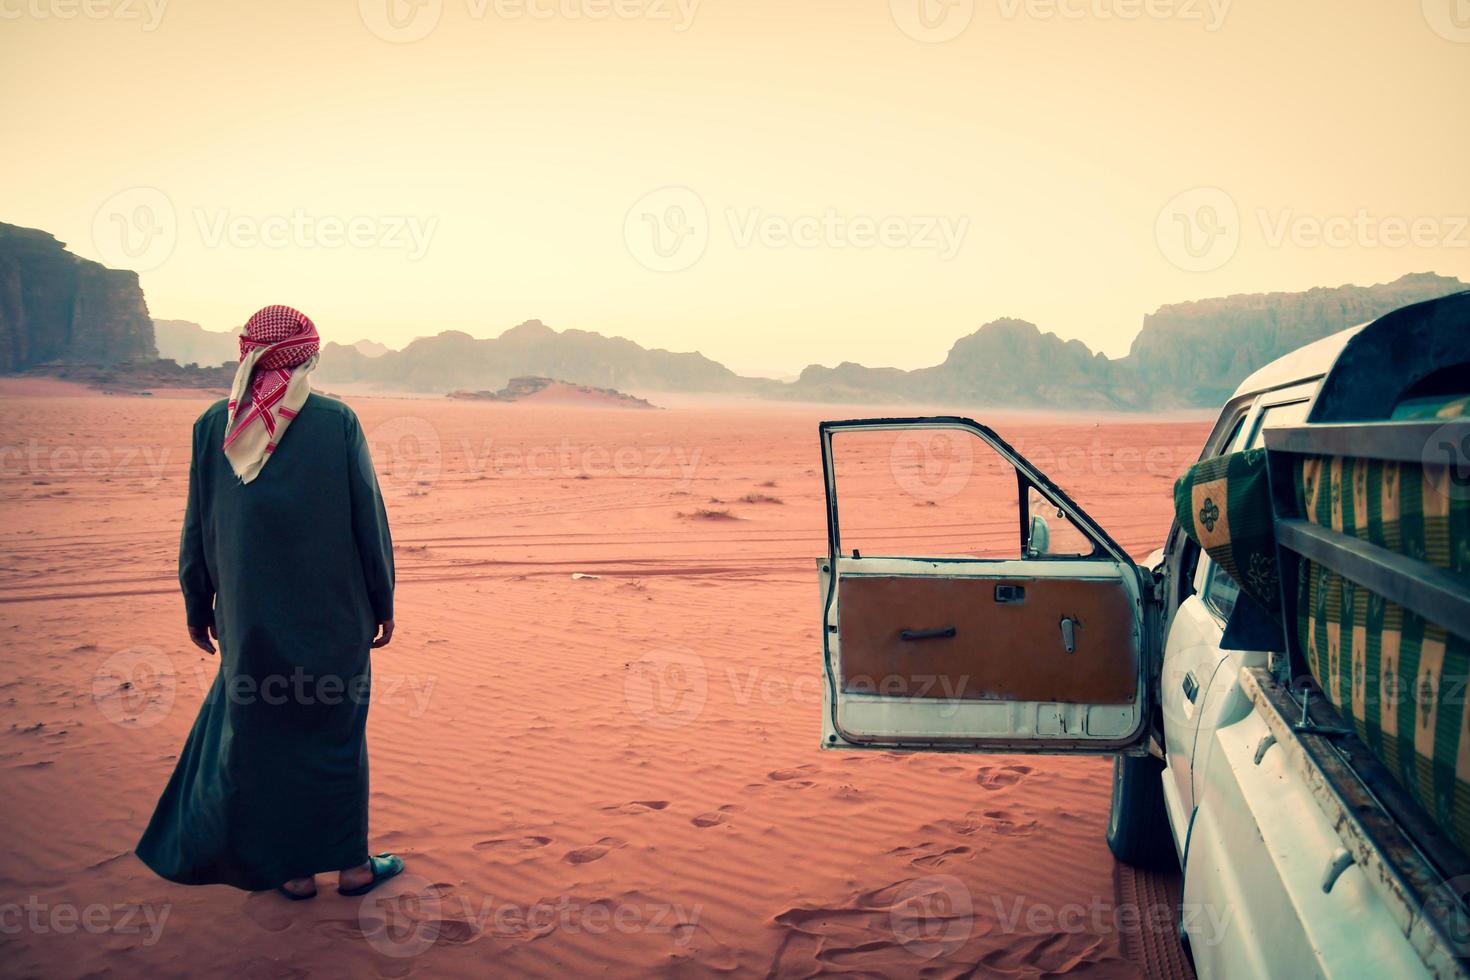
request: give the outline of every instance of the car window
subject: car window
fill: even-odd
[[[1295,424],[1305,421],[1310,407],[1309,399],[1301,398],[1266,405],[1256,417],[1251,427],[1249,441],[1238,438],[1227,443],[1226,452],[1263,446],[1263,430],[1268,427]],[[1231,576],[1205,555],[1200,570],[1204,581],[1200,597],[1222,622],[1229,619],[1239,594],[1239,586]]]
[[[1268,405],[1257,418],[1250,442],[1241,448],[1257,448],[1264,445],[1263,428],[1298,424],[1305,421],[1309,412],[1310,403],[1307,398]]]

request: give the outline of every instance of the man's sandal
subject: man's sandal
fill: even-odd
[[[369,857],[368,863],[373,873],[372,879],[365,884],[348,889],[338,888],[339,895],[354,897],[367,894],[383,882],[394,877],[403,871],[405,866],[401,858],[391,852]]]

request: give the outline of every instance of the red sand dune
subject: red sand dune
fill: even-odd
[[[851,972],[877,976],[1144,976],[1139,935],[1120,928],[1117,912],[1154,885],[1115,867],[1103,839],[1111,772],[1106,759],[819,753],[819,644],[814,558],[826,548],[815,420],[854,412],[798,406],[684,404],[662,413],[599,412],[545,405],[353,398],[371,435],[398,547],[398,635],[374,657],[372,844],[406,856],[410,874],[362,901],[337,897],[324,877],[321,897],[305,904],[221,887],[185,888],[157,880],[130,852],[172,767],[217,662],[187,645],[173,566],[188,465],[188,427],[207,399],[123,397],[0,387],[0,629],[3,633],[0,821],[7,843],[0,867],[5,972],[23,975],[454,976],[791,976]],[[1053,473],[1139,557],[1157,545],[1169,523],[1171,477],[1204,438],[1204,423],[1110,423],[1023,416],[986,420],[1054,464]],[[969,531],[937,525],[921,494],[894,505],[890,532],[930,543],[953,543]],[[679,514],[723,508],[740,520],[691,522]],[[977,547],[1011,529],[982,529]]]

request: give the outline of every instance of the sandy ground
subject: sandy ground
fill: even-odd
[[[1106,759],[819,753],[820,655],[815,559],[826,549],[816,421],[875,410],[682,402],[660,412],[353,397],[371,436],[395,534],[399,571],[397,636],[375,659],[370,728],[373,845],[405,855],[411,873],[363,901],[338,897],[325,877],[320,898],[303,904],[222,887],[185,888],[158,880],[131,854],[217,666],[186,643],[174,567],[188,462],[188,429],[206,398],[103,396],[39,384],[0,387],[0,769],[1,972],[12,975],[465,976],[806,976],[822,972],[896,976],[1140,976],[1124,885],[1103,841],[1111,771]],[[1024,447],[1137,557],[1157,547],[1169,524],[1171,479],[1202,441],[1207,423],[1048,419],[1032,415],[984,419]],[[919,488],[890,507],[931,544],[959,539]],[[1015,535],[1015,527],[983,517],[984,535]]]

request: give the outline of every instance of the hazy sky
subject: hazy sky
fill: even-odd
[[[258,306],[282,301],[308,311],[329,340],[376,339],[394,345],[447,328],[490,337],[526,319],[626,336],[648,346],[699,350],[741,371],[795,371],[809,362],[915,366],[938,362],[956,338],[999,316],[1016,316],[1114,355],[1125,352],[1144,315],[1167,302],[1232,293],[1376,282],[1427,269],[1470,279],[1470,2],[1460,0],[530,0],[0,0],[1,220],[50,230],[82,255],[139,270],[153,315],[234,329]]]

